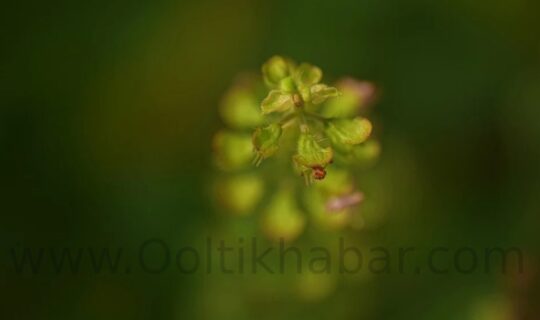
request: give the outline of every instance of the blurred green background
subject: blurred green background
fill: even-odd
[[[536,262],[539,251],[540,131],[540,2],[532,0],[454,1],[260,1],[235,0],[231,1],[102,1],[14,2],[2,4],[0,66],[1,216],[2,262],[0,308],[3,319],[324,319],[540,319]],[[270,294],[255,294],[244,284],[247,277],[197,274],[188,276],[173,271],[158,275],[139,273],[116,275],[83,273],[75,274],[15,274],[9,264],[9,249],[19,245],[33,247],[136,247],[147,238],[160,237],[176,248],[203,240],[208,229],[229,223],[213,206],[207,188],[212,176],[210,138],[222,126],[216,109],[220,98],[238,72],[255,70],[274,53],[314,63],[331,76],[348,75],[373,81],[382,89],[381,99],[372,112],[384,150],[380,162],[365,182],[378,191],[384,217],[376,227],[359,235],[359,242],[372,244],[461,247],[520,246],[532,262],[527,274],[518,280],[498,275],[385,275],[359,282],[342,280],[331,294],[315,302],[273,292],[272,286],[284,286],[281,280],[261,276],[260,286]],[[520,311],[504,316],[507,309]]]

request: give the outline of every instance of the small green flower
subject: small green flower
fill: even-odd
[[[326,175],[325,167],[332,162],[333,155],[333,151],[330,147],[322,148],[320,145],[312,134],[308,133],[301,133],[298,141],[297,150],[297,154],[293,158],[295,164],[305,178],[308,185],[313,179],[320,180],[324,179]]]
[[[329,147],[325,148],[321,147],[313,135],[309,133],[301,133],[298,142],[297,150],[297,154],[294,158],[296,162],[306,167],[325,166],[332,161],[333,153],[332,149]]]
[[[259,165],[261,161],[271,156],[278,150],[279,146],[279,139],[282,133],[282,127],[278,124],[274,123],[262,128],[257,128],[253,134],[252,140],[256,155],[254,162]]]

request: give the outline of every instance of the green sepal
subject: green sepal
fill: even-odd
[[[262,113],[267,114],[274,112],[284,112],[292,108],[294,104],[291,94],[287,93],[277,90],[273,90],[269,92],[267,97],[262,101],[261,105]]]
[[[294,75],[294,79],[296,84],[299,88],[303,88],[310,87],[320,82],[322,78],[322,73],[321,69],[315,66],[306,63],[302,63],[295,71]]]
[[[329,98],[334,97],[336,97],[340,95],[340,93],[337,88],[328,86],[324,84],[318,84],[311,86],[310,90],[311,102],[311,103],[315,104],[319,104],[324,102],[325,101]]]
[[[361,117],[357,117],[352,119],[338,119],[327,122],[326,133],[333,145],[341,149],[348,149],[346,145],[357,145],[367,140],[371,133],[372,129],[372,125],[370,121]]]
[[[296,86],[292,77],[287,77],[280,80],[279,85],[280,90],[285,93],[291,93],[296,91]]]
[[[252,141],[254,149],[256,153],[255,160],[254,162],[258,165],[261,161],[271,156],[278,150],[279,146],[279,140],[281,136],[282,132],[282,127],[278,124],[271,124],[267,126],[262,128],[257,128],[254,132],[252,136]]]
[[[332,148],[328,147],[324,148],[320,146],[313,135],[309,133],[301,133],[298,141],[297,148],[297,153],[293,158],[295,162],[302,166],[307,168],[320,167],[324,167],[332,161],[333,156],[333,152]]]

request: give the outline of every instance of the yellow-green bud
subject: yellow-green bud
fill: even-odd
[[[370,121],[364,118],[358,117],[352,119],[339,119],[330,121],[327,125],[326,129],[326,133],[333,145],[337,148],[343,151],[350,150],[350,146],[359,144],[365,141],[370,136],[372,129],[372,125]]]
[[[263,77],[265,82],[269,87],[274,88],[278,86],[281,80],[287,77],[291,74],[292,64],[284,58],[280,56],[273,56],[263,65],[262,69]]]

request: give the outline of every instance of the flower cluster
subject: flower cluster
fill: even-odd
[[[322,70],[308,63],[297,64],[292,60],[275,55],[262,66],[262,79],[250,76],[241,78],[225,96],[220,109],[222,117],[229,129],[218,132],[214,139],[215,162],[225,173],[218,183],[217,192],[220,203],[236,213],[252,213],[258,205],[264,205],[263,231],[274,237],[293,238],[303,229],[306,221],[304,212],[308,211],[326,225],[345,225],[350,215],[351,209],[363,199],[363,194],[356,189],[350,167],[372,163],[380,151],[379,142],[370,138],[372,131],[372,123],[360,115],[374,96],[375,87],[370,83],[349,78],[338,81],[333,87],[322,83]],[[308,188],[300,185],[291,176],[302,176]],[[287,174],[287,168],[292,168],[296,174]],[[269,184],[274,186],[273,192],[267,192]]]

